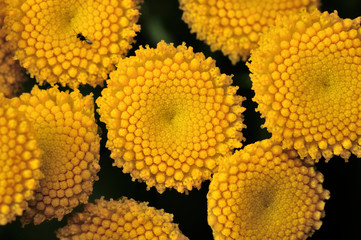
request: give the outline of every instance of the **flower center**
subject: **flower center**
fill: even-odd
[[[38,129],[39,139],[39,144],[41,148],[44,152],[43,157],[43,168],[42,166],[43,171],[45,170],[52,169],[56,171],[58,171],[61,164],[58,160],[57,162],[56,159],[61,159],[62,157],[66,157],[66,151],[67,153],[66,146],[64,149],[64,141],[62,140],[62,136],[61,136],[50,129],[45,127],[42,131],[39,127]],[[52,174],[53,174],[57,173],[55,172],[51,173],[47,173],[44,175],[48,176]]]
[[[174,121],[176,114],[176,110],[173,108],[166,108],[168,109],[164,109],[163,114],[162,112],[161,117],[164,121],[165,119],[165,123],[172,124],[174,123]]]
[[[255,194],[254,199],[258,199],[255,203],[255,204],[254,208],[259,215],[262,215],[267,216],[269,211],[266,210],[270,210],[272,205],[275,201],[275,195],[276,197],[275,191],[276,190],[272,188],[268,188],[256,193]]]
[[[274,202],[274,198],[273,194],[270,194],[270,192],[268,192],[264,193],[261,197],[261,201],[260,199],[262,205],[264,209],[266,209]]]
[[[250,226],[269,226],[274,219],[277,218],[278,206],[281,200],[280,195],[277,188],[271,184],[264,185],[264,182],[272,182],[272,180],[267,180],[263,179],[258,182],[257,179],[253,179],[255,182],[247,189],[247,194],[250,194],[249,201],[246,205],[248,205],[248,209],[251,214],[249,217],[250,221]]]
[[[328,72],[321,72],[320,75],[315,77],[316,78],[315,81],[320,89],[320,91],[327,91],[327,89],[329,89],[332,84],[332,79],[330,79],[330,76]]]

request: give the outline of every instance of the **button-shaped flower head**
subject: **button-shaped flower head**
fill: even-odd
[[[12,99],[12,105],[18,107],[32,123],[32,125],[36,132],[40,147],[44,152],[42,170],[45,176],[40,182],[40,186],[35,193],[35,199],[29,202],[29,207],[25,212],[21,219],[24,225],[34,220],[34,224],[39,224],[45,220],[49,220],[57,217],[60,221],[64,215],[70,212],[80,203],[87,203],[89,195],[93,192],[93,183],[97,178],[97,173],[100,168],[99,163],[100,138],[97,133],[98,128],[94,118],[94,106],[92,94],[84,97],[78,90],[71,92],[60,92],[57,88],[53,88],[46,90],[40,90],[36,85],[30,93],[24,93],[18,98]]]
[[[10,100],[5,98],[0,92],[0,139],[1,143],[0,154],[0,225],[4,225],[15,219],[15,217],[21,215],[28,205],[27,201],[34,198],[34,191],[39,185],[39,179],[43,176],[40,170],[42,152],[37,141],[35,132],[31,127],[31,123],[26,118],[23,113],[10,105]]]
[[[346,161],[352,152],[361,158],[361,97],[361,88],[359,83],[361,78],[361,38],[360,17],[354,20],[348,19],[341,19],[336,12],[330,14],[316,10],[312,13],[303,12],[281,20],[277,25],[264,34],[260,42],[260,47],[253,52],[251,56],[249,66],[255,94],[254,100],[259,104],[258,110],[265,119],[265,126],[278,141],[283,141],[283,148],[295,148],[302,158],[307,157],[317,160],[324,156],[327,161],[334,155],[341,155]]]
[[[267,139],[247,146],[233,155],[226,158],[219,167],[219,171],[215,173],[210,185],[207,197],[208,201],[208,222],[212,229],[215,240],[226,239],[235,239],[239,240],[248,239],[305,239],[316,230],[320,228],[322,223],[320,219],[324,216],[324,200],[329,198],[329,191],[322,189],[323,175],[312,166],[305,165],[297,156],[296,151],[283,150],[279,144]]]
[[[121,58],[125,56],[130,48],[136,34],[141,29],[136,23],[139,17],[139,4],[143,0],[93,0],[89,1],[75,0],[48,0],[34,1],[22,0],[14,1],[8,0],[9,8],[9,15],[6,19],[6,24],[10,31],[7,39],[18,46],[14,56],[20,60],[21,65],[27,69],[31,76],[35,76],[39,83],[46,81],[52,84],[58,83],[75,88],[80,84],[88,84],[92,86],[102,85],[109,72],[114,70],[114,66]]]
[[[96,204],[90,203],[86,204],[83,212],[73,214],[68,220],[68,224],[57,231],[57,237],[62,240],[79,239],[116,239],[139,240],[145,240],[149,239],[158,240],[166,239],[173,240],[187,240],[188,238],[183,235],[179,229],[177,224],[173,223],[173,215],[165,212],[163,209],[159,210],[153,207],[149,207],[147,202],[138,202],[134,200],[124,197],[117,201],[112,200],[108,201],[103,199],[95,200]]]
[[[223,54],[228,56],[233,64],[237,63],[241,57],[244,62],[249,55],[251,50],[255,48],[259,39],[260,34],[274,24],[277,15],[287,15],[298,12],[303,8],[314,9],[318,6],[319,0],[313,0],[244,0],[180,0],[180,8],[184,11],[183,16],[183,20],[190,26],[192,34],[194,31],[198,38],[206,42],[211,47],[212,51],[221,50]]]
[[[115,165],[123,168],[124,173],[130,173],[134,179],[145,181],[149,188],[155,185],[159,192],[163,192],[166,188],[174,188],[181,192],[190,190],[194,187],[200,188],[202,181],[210,178],[217,165],[217,159],[234,149],[242,146],[241,141],[243,137],[240,131],[244,127],[242,113],[244,109],[241,105],[243,98],[236,95],[237,87],[229,86],[232,82],[231,77],[221,73],[211,58],[206,59],[202,53],[194,53],[191,47],[187,48],[185,44],[175,47],[171,44],[160,42],[155,49],[147,47],[136,50],[136,55],[119,61],[117,70],[111,73],[107,88],[102,91],[102,97],[97,99],[101,121],[105,122],[108,130],[108,140],[106,145],[111,151],[111,156],[115,161]]]
[[[5,6],[6,6],[4,0],[0,0],[0,92],[3,93],[7,97],[13,97],[20,92],[23,83],[27,78],[25,74],[25,70],[20,66],[19,62],[13,59],[16,46],[12,44],[5,40],[6,36],[6,32],[4,26],[4,19],[6,15]]]

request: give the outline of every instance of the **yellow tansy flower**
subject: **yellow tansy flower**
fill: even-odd
[[[225,56],[226,54],[233,64],[237,63],[241,57],[244,62],[249,55],[251,50],[255,48],[259,39],[260,34],[266,30],[270,26],[274,24],[277,15],[288,15],[299,11],[303,8],[314,9],[318,6],[319,0],[245,0],[241,1],[237,0],[180,0],[180,7],[183,11],[183,19],[190,27],[192,33],[196,33],[198,38],[205,41],[210,46],[212,51],[221,50]]]
[[[14,220],[16,216],[22,215],[27,206],[27,201],[34,198],[34,191],[39,185],[39,179],[43,176],[40,170],[42,152],[39,147],[36,139],[35,132],[31,127],[31,123],[27,120],[22,112],[19,112],[17,108],[10,106],[10,100],[6,99],[0,92],[0,139],[1,143],[0,154],[0,225],[4,225]]]
[[[95,200],[96,204],[89,203],[84,206],[83,212],[73,214],[68,220],[68,224],[57,231],[57,236],[60,240],[81,239],[116,239],[139,240],[145,240],[149,239],[156,240],[187,240],[188,238],[183,235],[179,229],[177,224],[173,223],[173,214],[165,213],[163,209],[159,210],[153,207],[149,207],[147,202],[138,202],[132,199],[128,199],[124,197],[117,201],[112,200],[108,201],[103,198]]]
[[[13,97],[17,95],[20,91],[22,87],[22,84],[27,78],[25,74],[25,70],[20,66],[19,62],[14,60],[13,58],[16,46],[10,43],[5,40],[6,34],[4,27],[4,19],[6,14],[5,7],[6,6],[4,0],[0,0],[0,92],[4,93],[5,97]]]
[[[321,12],[317,10],[312,13],[303,12],[288,18],[280,19],[279,24],[263,35],[259,48],[254,51],[251,56],[249,66],[255,94],[254,100],[259,104],[258,110],[265,119],[265,127],[271,132],[274,137],[283,142],[283,148],[295,148],[302,158],[307,157],[317,160],[324,156],[327,161],[334,155],[341,155],[346,161],[352,152],[361,158],[361,112],[360,108],[361,100],[360,90],[361,70],[359,66],[361,61],[361,30],[360,26],[361,18],[353,20],[340,18],[336,13]]]
[[[248,239],[283,239],[287,240],[305,239],[312,235],[314,231],[320,228],[322,223],[320,219],[324,216],[325,199],[329,199],[329,191],[322,189],[323,175],[312,166],[307,166],[298,158],[295,151],[282,150],[279,144],[267,139],[247,146],[233,155],[225,158],[211,182],[208,195],[208,222],[212,229],[215,240],[226,239],[235,239],[239,240]]]
[[[70,212],[81,203],[87,203],[89,195],[92,193],[93,186],[93,182],[98,179],[96,174],[100,169],[99,162],[100,138],[97,133],[98,128],[94,118],[94,106],[92,94],[84,97],[78,90],[71,92],[60,92],[57,88],[53,88],[46,90],[40,90],[36,85],[30,93],[24,93],[18,98],[13,98],[12,105],[18,107],[32,123],[33,128],[36,130],[40,148],[44,151],[42,168],[45,178],[40,181],[40,185],[35,194],[35,199],[29,202],[29,207],[25,212],[21,219],[24,225],[34,220],[34,224],[39,224],[45,220],[49,220],[57,217],[60,221],[64,215]]]
[[[235,95],[238,87],[229,86],[232,82],[231,77],[221,73],[211,58],[206,59],[202,53],[194,53],[191,47],[187,48],[185,44],[175,47],[162,41],[155,49],[147,47],[136,50],[136,55],[119,61],[117,70],[111,73],[107,88],[102,91],[102,97],[97,99],[101,121],[105,122],[108,130],[108,140],[106,145],[111,151],[111,156],[115,161],[114,166],[123,167],[123,172],[130,173],[133,179],[145,181],[149,188],[155,186],[161,194],[166,188],[174,188],[180,192],[188,191],[195,187],[200,188],[202,181],[210,178],[217,165],[218,158],[228,153],[233,149],[241,147],[243,138],[241,130],[244,126],[242,122],[242,113],[244,109],[241,105],[243,98]]]
[[[21,65],[27,69],[31,76],[35,76],[39,83],[46,81],[52,84],[59,83],[63,86],[67,85],[75,89],[81,84],[88,84],[92,86],[101,85],[120,58],[124,57],[130,48],[136,34],[141,29],[136,23],[139,17],[139,5],[142,0],[86,0],[81,1],[75,0],[43,0],[39,1],[19,0],[7,0],[10,7],[9,16],[6,20],[6,24],[10,31],[7,39],[15,43],[18,47],[15,53],[15,57],[20,60]]]

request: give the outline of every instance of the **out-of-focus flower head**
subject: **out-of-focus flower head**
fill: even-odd
[[[6,6],[4,0],[0,0],[0,92],[3,93],[7,97],[13,97],[17,95],[20,91],[22,87],[22,83],[27,79],[24,69],[20,66],[19,62],[13,59],[16,46],[5,41],[6,33],[4,26],[4,19],[6,15]]]
[[[194,53],[192,48],[182,45],[175,47],[162,41],[154,49],[147,46],[136,51],[136,55],[122,60],[118,63],[118,69],[110,74],[110,78],[107,82],[108,86],[102,92],[102,97],[97,99],[101,121],[105,122],[108,130],[108,140],[106,145],[111,151],[111,156],[115,161],[114,165],[123,168],[123,172],[130,173],[133,178],[146,182],[148,188],[155,186],[159,192],[163,192],[166,188],[175,188],[178,192],[190,191],[193,187],[200,188],[201,182],[210,178],[217,165],[218,158],[241,146],[243,138],[241,131],[244,127],[242,113],[244,109],[241,105],[243,98],[236,95],[237,87],[230,86],[232,82],[231,77],[220,73],[213,59],[207,58],[201,53]]]
[[[306,166],[297,156],[296,150],[283,150],[278,142],[268,139],[247,146],[233,155],[225,158],[219,167],[219,171],[215,173],[210,185],[207,197],[208,201],[208,222],[212,229],[215,240],[224,239],[235,239],[239,240],[248,239],[305,239],[312,235],[314,231],[320,228],[322,224],[321,219],[324,215],[325,199],[329,199],[329,191],[322,189],[323,175],[315,170],[314,166]]]
[[[163,209],[159,210],[153,207],[149,207],[147,202],[138,202],[132,199],[128,199],[124,197],[117,201],[112,200],[108,201],[103,198],[95,200],[95,204],[89,203],[84,206],[83,212],[73,214],[68,220],[68,224],[57,231],[57,237],[62,240],[79,239],[115,239],[144,240],[149,239],[160,240],[164,239],[175,240],[187,240],[188,238],[183,235],[179,229],[177,224],[173,223],[173,214],[165,213]]]
[[[22,217],[21,220],[23,224],[27,224],[33,220],[35,225],[55,217],[61,220],[64,215],[70,212],[81,203],[87,203],[89,195],[93,192],[93,182],[99,178],[96,175],[100,168],[99,164],[100,138],[97,133],[98,127],[94,118],[94,108],[93,97],[91,94],[85,97],[77,90],[70,92],[60,92],[56,87],[46,90],[41,90],[36,85],[30,93],[24,93],[18,98],[12,98],[12,105],[22,111],[31,122],[36,132],[40,147],[44,151],[42,171],[45,176],[40,182],[40,186],[36,191],[34,200],[29,201],[29,206]]]
[[[257,0],[245,0],[241,1],[237,0],[180,0],[180,7],[183,11],[183,19],[190,27],[192,33],[196,33],[198,38],[205,41],[210,46],[212,51],[221,50],[223,54],[228,56],[233,64],[237,63],[241,57],[244,62],[249,55],[251,50],[258,46],[259,36],[272,25],[274,24],[277,15],[287,15],[295,13],[304,8],[311,10],[315,9],[319,5],[319,0],[265,0],[261,1]]]
[[[30,121],[27,120],[23,113],[10,105],[10,100],[6,98],[0,92],[0,139],[1,143],[0,154],[0,225],[4,225],[14,220],[16,216],[22,215],[28,204],[27,201],[34,198],[34,191],[39,185],[39,181],[43,176],[40,170],[42,152],[36,139],[35,131],[32,129]]]
[[[141,29],[136,23],[139,17],[139,6],[142,0],[123,0],[119,1],[111,0],[49,0],[34,1],[18,0],[6,0],[9,5],[9,16],[5,19],[5,23],[10,32],[7,39],[17,46],[15,57],[19,60],[21,65],[27,69],[31,76],[35,76],[40,85],[45,81],[51,84],[59,83],[63,86],[67,85],[76,89],[80,84],[88,84],[92,86],[101,85],[120,58],[124,57],[130,48],[136,34]]]
[[[327,161],[334,155],[339,155],[347,160],[351,152],[361,157],[361,88],[360,84],[361,76],[361,30],[360,26],[361,18],[353,20],[340,18],[336,13],[320,12],[316,10],[311,13],[303,12],[280,20],[277,25],[264,34],[260,42],[260,47],[253,52],[248,65],[251,72],[252,88],[255,92],[254,100],[258,103],[258,110],[265,119],[265,126],[275,138],[282,142],[283,148],[296,149],[302,158],[311,158],[317,161],[323,156]]]

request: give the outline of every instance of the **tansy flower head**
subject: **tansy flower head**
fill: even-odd
[[[25,212],[21,219],[24,225],[34,220],[34,224],[39,224],[47,219],[58,218],[60,221],[64,215],[70,212],[80,203],[87,203],[88,197],[91,193],[93,188],[93,182],[98,179],[96,175],[100,168],[98,163],[99,159],[99,151],[100,139],[97,133],[97,127],[94,117],[94,106],[92,94],[84,97],[78,90],[71,92],[60,92],[57,88],[53,88],[46,90],[40,90],[36,85],[31,92],[22,94],[19,98],[13,98],[12,105],[18,107],[32,123],[33,128],[36,130],[40,147],[44,152],[42,170],[45,176],[40,182],[40,186],[35,193],[35,199],[29,202],[29,207]]]
[[[313,166],[307,166],[298,158],[295,151],[282,150],[279,144],[267,139],[247,146],[233,155],[228,157],[220,164],[218,172],[214,176],[209,187],[208,200],[208,222],[212,229],[215,240],[228,239],[305,239],[322,225],[320,218],[324,216],[324,200],[329,198],[329,191],[322,189],[323,175],[315,170]]]
[[[165,239],[174,240],[184,240],[189,239],[180,232],[177,224],[173,224],[173,214],[165,213],[163,209],[159,210],[153,207],[149,207],[147,202],[138,202],[132,199],[128,199],[124,197],[117,201],[112,200],[108,201],[102,198],[96,201],[96,204],[89,203],[84,206],[84,212],[73,214],[68,220],[68,225],[62,228],[57,231],[57,237],[62,240],[79,239],[116,239],[139,240],[148,240],[146,239],[159,240]]]
[[[320,12],[317,10],[310,14],[304,11],[298,15],[294,15],[288,18],[280,19],[279,24],[263,35],[259,48],[254,51],[251,56],[249,66],[255,94],[254,100],[259,104],[258,110],[265,119],[265,126],[272,134],[276,138],[283,143],[283,148],[295,148],[302,158],[307,157],[318,160],[323,155],[327,161],[334,155],[339,155],[347,160],[351,152],[361,158],[361,112],[360,108],[361,100],[361,87],[359,83],[361,79],[361,38],[360,17],[354,20],[338,18],[337,13]]]
[[[20,92],[23,82],[27,79],[25,73],[24,69],[20,66],[19,62],[14,60],[13,58],[16,46],[10,43],[5,40],[6,34],[4,27],[4,20],[6,13],[5,8],[5,4],[4,0],[0,0],[0,92],[4,93],[5,97],[12,97],[16,96],[16,94]]]
[[[16,108],[10,106],[10,100],[6,99],[0,92],[0,138],[1,142],[0,155],[0,225],[4,225],[16,218],[14,217],[21,215],[27,206],[27,201],[34,197],[34,190],[39,186],[39,180],[42,176],[40,169],[42,152],[39,147],[35,135],[35,131],[31,128],[31,124],[22,113]]]
[[[241,1],[237,0],[180,0],[180,8],[184,11],[183,16],[183,20],[190,26],[192,34],[194,31],[200,40],[204,40],[210,46],[212,51],[221,50],[223,54],[228,56],[233,64],[237,63],[241,57],[244,62],[249,55],[251,50],[255,48],[259,39],[259,35],[266,30],[270,26],[274,24],[277,15],[288,15],[299,11],[303,8],[314,9],[318,6],[318,0],[305,0],[301,1],[297,0],[245,0]]]
[[[245,110],[241,106],[242,97],[235,95],[237,88],[229,85],[233,82],[231,77],[221,73],[211,58],[206,59],[202,53],[194,53],[191,47],[187,48],[185,44],[175,47],[162,41],[155,49],[147,47],[138,49],[135,56],[121,60],[116,71],[112,72],[108,81],[108,87],[102,91],[102,96],[96,100],[99,107],[100,119],[106,123],[108,131],[107,147],[111,150],[111,156],[115,161],[115,165],[123,168],[123,172],[130,173],[133,179],[144,180],[149,188],[155,186],[159,192],[163,192],[166,187],[176,189],[180,192],[188,191],[195,187],[199,188],[202,181],[210,178],[217,165],[217,159],[234,149],[242,146],[241,141],[243,137],[240,131],[244,127],[241,113]]]
[[[14,1],[8,0],[10,8],[6,24],[10,31],[8,39],[18,46],[14,57],[20,60],[21,65],[27,69],[31,76],[35,76],[39,83],[46,81],[52,84],[59,83],[63,85],[68,85],[73,88],[77,88],[79,84],[88,84],[92,86],[101,85],[120,58],[125,56],[134,41],[134,37],[140,28],[136,23],[139,16],[139,3],[143,0],[64,0],[52,0],[30,1],[20,0]]]

